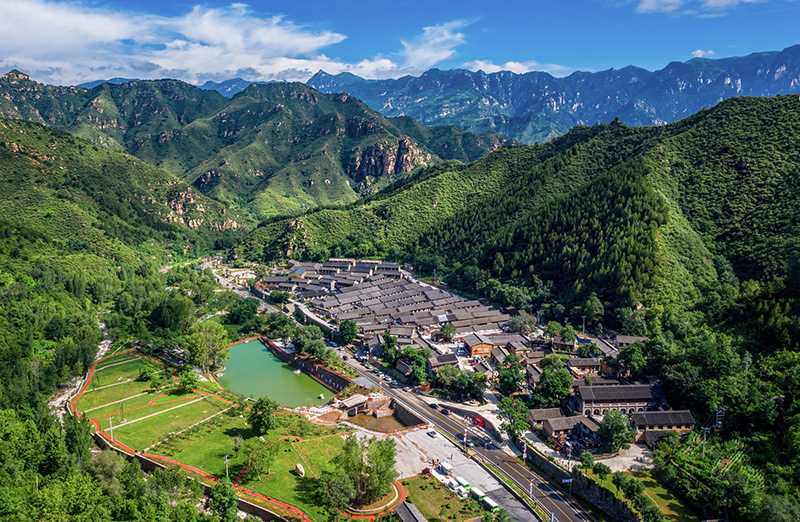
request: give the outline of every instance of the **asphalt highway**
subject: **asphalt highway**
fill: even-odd
[[[514,458],[497,446],[497,442],[487,435],[453,415],[445,415],[438,409],[434,409],[412,392],[406,392],[399,388],[391,387],[388,382],[380,380],[378,376],[368,371],[358,362],[351,357],[347,362],[358,374],[369,379],[386,393],[399,401],[459,445],[463,449],[465,428],[468,433],[467,437],[474,445],[471,449],[489,461],[494,468],[498,469],[524,493],[530,493],[532,483],[533,497],[548,515],[554,513],[554,521],[561,522],[588,522],[594,519],[573,500],[569,499],[524,465],[519,458]],[[535,520],[531,513],[529,520]]]

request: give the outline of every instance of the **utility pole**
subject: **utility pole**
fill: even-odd
[[[225,455],[224,457],[225,461],[226,473],[226,479],[229,479],[228,466],[229,459],[230,455]]]
[[[704,459],[705,453],[705,447],[706,437],[711,428],[706,427],[702,427],[701,430],[703,433],[703,448],[702,455]]]
[[[582,315],[582,331],[585,335],[585,325],[586,315]]]
[[[109,419],[109,430],[111,438],[113,439],[113,416],[110,416]]]

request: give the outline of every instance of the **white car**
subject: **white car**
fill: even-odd
[[[438,437],[438,432],[435,430],[431,430],[427,432],[428,435],[434,438]]]

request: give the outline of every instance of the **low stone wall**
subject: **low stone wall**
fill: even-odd
[[[396,417],[408,427],[415,427],[428,424],[427,422],[409,410],[401,404],[393,400],[392,408],[394,408],[394,413]]]
[[[352,381],[345,376],[328,368],[291,353],[287,352],[265,337],[259,338],[270,350],[275,355],[280,359],[285,362],[304,371],[326,387],[337,393],[345,389]]]
[[[587,501],[601,509],[609,515],[615,520],[621,522],[639,522],[640,518],[632,509],[628,504],[618,498],[610,491],[596,482],[588,478],[579,470],[573,470],[572,477],[573,492],[579,495]]]

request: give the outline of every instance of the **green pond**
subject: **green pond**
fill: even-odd
[[[258,398],[266,395],[283,406],[295,407],[326,403],[334,393],[303,372],[295,375],[293,367],[281,361],[259,340],[254,340],[236,344],[231,347],[229,360],[225,364],[226,368],[223,377],[219,378],[220,383],[227,389],[247,397]],[[325,399],[319,399],[320,394],[324,395]]]

